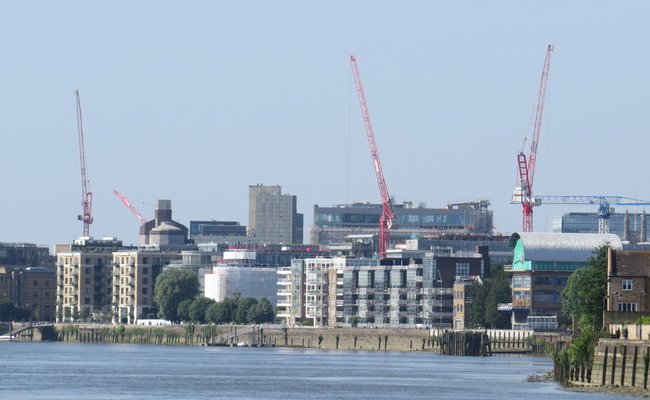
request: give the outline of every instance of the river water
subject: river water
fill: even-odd
[[[444,356],[431,353],[413,353],[281,348],[249,348],[166,346],[121,344],[11,343],[0,343],[0,399],[57,399],[231,399],[443,399],[447,400],[466,399],[549,399],[558,400],[627,398],[619,395],[571,392],[563,391],[557,383],[525,382],[526,377],[533,374],[541,375],[553,368],[551,360],[543,357],[499,356],[481,358]]]

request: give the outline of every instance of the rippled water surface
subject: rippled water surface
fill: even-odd
[[[528,375],[545,373],[553,368],[550,359],[537,357],[454,357],[428,353],[407,353],[340,350],[336,351],[277,348],[248,348],[163,346],[119,344],[13,343],[0,343],[0,359],[3,368],[0,374],[0,399],[204,399],[374,399],[483,399],[609,399],[626,397],[607,394],[564,392],[556,383],[532,383],[524,381]]]

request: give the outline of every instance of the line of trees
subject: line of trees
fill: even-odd
[[[275,320],[275,312],[272,305],[266,297],[259,300],[253,297],[240,298],[239,292],[235,292],[235,299],[227,298],[220,302],[204,297],[197,297],[199,290],[199,282],[196,274],[188,270],[170,268],[163,271],[156,280],[154,291],[154,300],[159,306],[158,317],[174,322],[195,322],[203,324],[208,323],[222,324],[233,323],[243,324],[271,322]]]
[[[268,322],[273,322],[275,319],[275,312],[272,305],[268,299],[265,297],[258,301],[255,297],[248,297],[241,299],[236,293],[234,298],[227,298],[220,302],[203,297],[195,299],[186,299],[179,304],[177,315],[181,321],[186,322],[225,324],[231,323],[242,324],[256,324]]]

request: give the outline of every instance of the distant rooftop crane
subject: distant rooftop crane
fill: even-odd
[[[83,129],[81,105],[79,95],[79,91],[75,89],[77,112],[77,122],[79,143],[79,147],[81,170],[82,192],[82,205],[83,211],[77,218],[83,222],[83,237],[90,237],[89,226],[93,221],[93,217],[91,216],[92,200],[93,195],[88,189],[88,183],[86,167],[85,150]]]
[[[538,205],[545,204],[559,205],[560,204],[572,204],[589,205],[598,204],[599,226],[599,233],[604,234],[609,233],[609,218],[611,214],[610,205],[633,206],[646,206],[650,205],[650,201],[619,196],[569,196],[547,195],[535,196],[535,201]]]
[[[350,61],[354,77],[359,101],[363,118],[372,159],[382,203],[382,213],[379,223],[379,240],[378,251],[380,259],[386,257],[386,251],[389,247],[390,243],[390,230],[392,227],[392,220],[396,218],[392,199],[389,194],[385,181],[375,140],[360,74],[356,58],[354,55],[350,55]]]
[[[522,150],[518,154],[519,186],[514,190],[513,195],[517,202],[521,203],[523,207],[523,232],[533,232],[533,207],[539,205],[534,202],[533,195],[533,189],[534,175],[536,163],[536,155],[539,139],[548,78],[550,63],[550,54],[553,50],[553,46],[549,43],[547,50],[539,87],[537,97],[537,101],[533,132],[529,156],[528,159]]]
[[[142,215],[132,204],[126,197],[121,194],[116,190],[114,190],[114,193],[121,201],[136,217],[140,222],[144,225],[147,221]]]

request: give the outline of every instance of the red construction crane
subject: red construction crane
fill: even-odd
[[[140,222],[144,225],[147,221],[141,214],[131,203],[126,197],[121,194],[116,190],[114,190],[114,193],[121,201],[136,217]]]
[[[81,104],[78,90],[75,90],[77,110],[77,120],[79,143],[80,160],[81,168],[82,192],[82,200],[83,214],[78,216],[78,220],[83,221],[83,237],[89,237],[89,227],[93,220],[91,215],[92,203],[92,193],[88,189],[88,183],[86,169],[85,151],[82,118]]]
[[[541,123],[545,99],[550,62],[550,55],[553,50],[553,46],[549,43],[547,50],[538,92],[535,118],[534,122],[532,140],[528,160],[522,150],[518,154],[518,162],[519,182],[520,186],[516,188],[513,194],[514,201],[519,202],[523,205],[523,232],[533,232],[533,207],[540,204],[533,197],[533,188],[534,174],[536,162],[536,154],[540,135]]]
[[[366,131],[367,138],[379,188],[380,195],[382,203],[382,213],[379,223],[379,240],[378,249],[379,257],[384,258],[390,243],[390,230],[392,226],[392,221],[395,217],[395,213],[392,199],[389,194],[385,181],[375,140],[361,79],[356,57],[351,54],[350,59],[356,86],[359,101]]]

